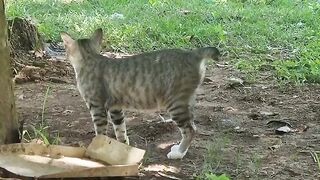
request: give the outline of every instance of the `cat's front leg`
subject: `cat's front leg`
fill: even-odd
[[[95,134],[98,135],[107,135],[107,126],[108,124],[107,113],[105,109],[103,104],[102,103],[92,102],[88,102],[86,103],[90,111],[91,117],[94,124]]]
[[[114,130],[116,137],[116,139],[120,142],[121,142],[125,143],[129,145],[129,140],[127,134],[123,111],[120,109],[121,110],[112,109],[114,110],[110,110],[109,112],[113,125]]]

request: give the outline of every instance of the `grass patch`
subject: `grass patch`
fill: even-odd
[[[320,171],[320,164],[319,151],[310,151],[310,153],[314,160],[316,164],[319,171]]]
[[[319,40],[314,42],[313,42],[307,46],[305,50],[303,50],[299,58],[298,59],[278,60],[273,62],[273,64],[276,70],[277,76],[287,81],[290,81],[300,83],[308,82],[315,83],[320,83],[320,42]]]
[[[273,71],[277,79],[296,82],[319,82],[319,49],[318,42],[320,38],[320,4],[315,0],[194,0],[187,1],[179,0],[172,1],[164,0],[143,0],[131,1],[127,0],[111,1],[59,0],[51,1],[47,0],[6,0],[6,7],[7,17],[12,18],[16,16],[29,17],[35,21],[40,31],[44,35],[45,39],[60,40],[59,31],[66,31],[78,38],[89,34],[96,28],[101,27],[105,30],[104,44],[107,49],[132,53],[165,48],[175,48],[179,47],[188,48],[207,46],[218,46],[227,54],[227,59],[231,59],[241,71],[250,74],[243,64],[251,71],[258,72],[261,65],[267,64],[274,67]],[[123,18],[114,15],[114,13],[122,14]]]
[[[209,180],[230,180],[229,177],[228,177],[224,174],[223,174],[219,176],[216,175],[211,173],[206,173],[208,174],[204,174],[206,175],[206,179]]]
[[[226,137],[222,138],[220,138],[215,140],[215,142],[212,142],[208,143],[206,155],[205,153],[204,157],[204,161],[203,166],[198,174],[194,175],[195,179],[200,180],[204,179],[209,180],[229,180],[228,176],[224,174],[217,175],[217,172],[223,159],[223,151],[229,143],[230,140]]]
[[[59,133],[57,133],[52,136],[50,135],[49,130],[48,131],[49,126],[45,119],[45,110],[48,97],[50,90],[50,86],[48,86],[46,90],[43,102],[41,116],[41,122],[35,125],[30,125],[31,129],[32,130],[23,130],[22,137],[23,140],[27,142],[30,142],[34,140],[39,140],[45,144],[47,145],[52,144],[60,144],[60,142]]]

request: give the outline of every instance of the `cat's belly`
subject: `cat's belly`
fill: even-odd
[[[141,111],[141,110],[145,111],[149,111],[153,112],[158,111],[165,110],[165,107],[163,107],[157,104],[151,104],[147,105],[143,104],[139,104],[131,103],[122,102],[120,103],[116,103],[111,106],[112,109],[121,109],[137,111]]]
[[[111,90],[112,103],[110,104],[113,108],[117,108],[135,110],[148,110],[152,111],[163,110],[163,103],[164,95],[155,89],[147,86],[137,86],[137,85],[134,87],[110,88]]]
[[[114,102],[112,103],[111,108],[121,109],[134,110],[140,110],[155,111],[164,110],[165,108],[162,104],[157,98],[151,97],[130,97],[122,96],[124,97],[120,97],[116,98]]]

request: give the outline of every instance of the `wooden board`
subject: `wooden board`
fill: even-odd
[[[125,144],[126,148],[132,151],[120,150],[119,147],[124,148],[123,144],[113,140],[111,144],[105,144],[109,143],[111,138],[104,136],[100,136],[94,139],[92,143],[88,147],[94,147],[100,150],[95,152],[91,149],[88,153],[86,148],[54,145],[48,145],[28,143],[22,144],[24,143],[4,145],[0,145],[0,167],[16,175],[24,177],[45,178],[65,178],[70,177],[74,178],[81,177],[99,177],[122,176],[136,176],[138,173],[138,162],[142,160],[145,151],[143,150],[132,147],[128,148]],[[121,162],[127,162],[127,163],[116,165],[110,165],[106,163],[105,159],[111,159],[104,156],[114,156],[114,153],[109,154],[102,151],[103,149],[107,150],[111,148],[118,149],[121,154],[131,161],[125,161],[121,160]],[[133,158],[129,157],[131,156],[136,156]],[[92,153],[94,157],[91,156]]]
[[[139,149],[128,145],[123,143],[120,143],[114,139],[110,138],[106,136],[99,135],[94,138],[93,138],[92,142],[88,147],[86,153],[87,156],[98,160],[101,160],[109,164],[114,165],[121,165],[125,164],[129,165],[132,164],[136,164],[142,160],[145,153],[145,150]]]

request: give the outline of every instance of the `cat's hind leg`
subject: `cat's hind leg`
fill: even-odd
[[[181,141],[179,145],[175,145],[171,147],[171,151],[166,156],[170,159],[182,159],[186,154],[193,138],[195,134],[196,128],[193,122],[193,114],[191,110],[190,109],[189,105],[173,105],[172,107],[168,108],[168,110],[172,118],[172,120],[176,122],[179,129],[181,133],[182,137]]]
[[[123,111],[120,109],[121,110],[112,109],[114,110],[109,110],[109,112],[112,122],[114,130],[116,137],[116,138],[119,142],[123,142],[124,143],[129,144],[129,140],[127,134]]]
[[[108,122],[107,113],[104,107],[105,106],[98,103],[93,103],[87,102],[87,105],[90,111],[91,117],[94,124],[95,134],[98,135],[107,135],[107,128]]]

